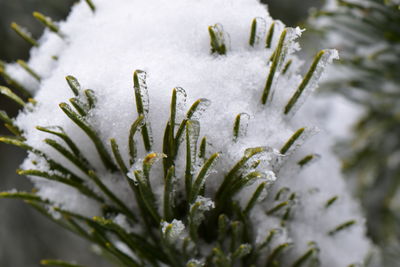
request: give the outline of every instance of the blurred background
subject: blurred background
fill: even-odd
[[[302,1],[294,0],[261,0],[261,2],[267,5],[270,13],[274,19],[280,19],[288,26],[294,27],[295,26],[302,25],[307,18],[310,11],[310,9],[317,8],[321,7],[326,0],[300,0]]]
[[[40,259],[49,258],[76,260],[83,264],[97,262],[93,253],[88,253],[90,244],[64,230],[21,201],[15,200],[1,199],[0,204],[0,266],[9,267],[28,267],[39,266]],[[50,16],[55,20],[60,20],[66,17],[74,1],[70,0],[0,0],[0,59],[7,62],[11,62],[20,59],[28,60],[30,46],[17,35],[10,27],[11,22],[15,22],[29,29],[37,39],[41,34],[44,28],[32,16],[32,11],[39,11]],[[15,171],[24,159],[26,153],[18,148],[0,143],[0,191],[15,189],[30,191],[32,187],[27,178],[16,175]],[[1,96],[0,101],[0,110],[6,110],[10,117],[16,116],[18,112],[17,105]],[[0,136],[9,133],[1,123]],[[0,80],[0,84],[5,85],[4,81]],[[97,264],[91,266],[102,266]]]
[[[88,253],[91,245],[64,230],[38,213],[22,202],[17,200],[2,200],[0,202],[0,266],[9,267],[24,267],[39,266],[40,259],[49,258],[57,258],[67,260],[75,260],[88,266],[101,266],[94,253]],[[28,28],[36,39],[40,37],[43,27],[31,15],[33,11],[38,11],[50,16],[55,20],[61,20],[66,17],[75,0],[0,0],[0,59],[7,62],[11,62],[19,59],[28,60],[30,46],[13,32],[10,27],[11,22],[16,22],[20,25]],[[15,147],[0,143],[0,191],[5,191],[13,189],[25,190],[29,191],[33,187],[27,179],[16,175],[15,171],[21,163],[25,156],[25,152]],[[289,26],[301,25],[306,18],[311,7],[321,7],[323,0],[262,0],[263,3],[268,5],[272,17],[281,20]],[[18,114],[17,106],[12,102],[0,96],[0,110],[6,110],[11,118]],[[8,134],[6,130],[1,123],[0,130],[0,135]],[[0,80],[0,84],[5,85],[4,81]]]

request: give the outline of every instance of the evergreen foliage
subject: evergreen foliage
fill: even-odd
[[[400,142],[399,135],[400,131],[399,108],[400,86],[400,11],[398,3],[394,1],[375,0],[349,1],[339,0],[330,2],[325,9],[314,14],[319,21],[312,21],[313,25],[322,25],[321,29],[326,31],[327,43],[340,49],[341,59],[336,65],[336,75],[332,75],[324,86],[333,90],[338,90],[347,97],[365,108],[365,113],[354,127],[355,138],[340,149],[345,159],[344,164],[344,169],[351,174],[357,193],[360,197],[366,209],[368,216],[369,231],[374,240],[382,244],[397,243],[400,238],[400,211],[399,207],[400,181]],[[346,145],[352,149],[345,149]]]
[[[313,198],[319,189],[313,182],[302,182],[296,188],[294,179],[305,178],[298,175],[320,156],[301,148],[313,130],[308,127],[296,128],[286,140],[279,132],[274,138],[279,141],[266,140],[256,145],[247,145],[247,132],[250,119],[262,115],[267,109],[278,116],[276,128],[293,129],[298,122],[294,116],[302,103],[315,87],[326,65],[336,57],[336,50],[323,50],[317,54],[304,78],[297,74],[299,63],[293,52],[298,49],[294,41],[301,33],[300,29],[286,28],[280,29],[281,23],[272,21],[266,31],[266,20],[258,17],[253,20],[244,42],[251,53],[259,49],[271,52],[265,62],[268,67],[264,88],[260,88],[258,102],[249,104],[260,114],[238,113],[232,122],[229,138],[224,145],[210,144],[208,137],[213,134],[221,140],[219,129],[207,129],[206,134],[200,131],[201,115],[210,104],[210,100],[203,98],[194,101],[184,113],[182,108],[188,94],[180,87],[173,88],[168,106],[169,110],[168,121],[164,123],[151,119],[152,107],[149,101],[147,72],[135,69],[132,79],[132,94],[135,100],[136,116],[123,136],[112,137],[106,142],[101,128],[92,121],[93,112],[100,108],[102,95],[95,89],[87,89],[72,75],[65,77],[72,95],[68,102],[59,103],[59,107],[72,125],[78,129],[80,134],[73,133],[73,126],[66,128],[59,126],[37,126],[36,130],[46,134],[44,142],[48,147],[42,149],[31,143],[19,120],[15,120],[2,111],[0,118],[12,135],[0,137],[0,141],[27,150],[29,155],[24,165],[32,167],[18,170],[18,174],[30,177],[40,187],[30,192],[11,191],[0,193],[0,198],[14,198],[21,199],[59,225],[96,244],[100,253],[118,266],[213,266],[218,267],[241,266],[333,266],[340,261],[351,265],[369,262],[363,258],[368,242],[363,239],[362,224],[358,215],[337,223],[316,225],[319,241],[301,237],[298,227],[326,219],[318,214],[304,215],[309,207],[325,215],[339,206],[349,213],[355,209],[343,191],[343,195],[331,195],[329,190],[320,197]],[[2,65],[0,72],[12,87],[26,95],[22,98],[5,86],[0,86],[0,92],[24,108],[25,115],[37,112],[42,103],[32,98],[31,92]],[[223,61],[230,53],[229,35],[219,23],[209,26],[210,51],[208,56],[217,61]],[[336,243],[335,250],[341,251],[337,245],[347,238],[349,233],[361,247],[355,257],[349,254],[343,255],[343,259],[328,250]],[[33,15],[52,33],[68,43],[68,36],[59,25],[39,12]],[[63,194],[62,187],[50,188],[60,184],[75,191],[79,198],[43,195],[43,189],[53,190],[58,194]],[[43,74],[36,71],[26,62],[19,61],[19,66],[41,86]],[[76,140],[89,140],[100,161],[93,160]],[[41,265],[76,267],[81,266],[58,260],[42,260]],[[93,216],[83,213],[73,205],[100,208],[100,214]],[[13,26],[20,36],[34,46],[39,44],[25,31]],[[216,148],[227,151],[241,142],[247,146],[245,150],[236,149],[234,155],[221,153]],[[96,15],[98,8],[95,1],[86,0],[87,7]],[[162,138],[152,131],[154,124],[161,125],[164,130]],[[114,184],[123,184],[129,191],[129,198]],[[127,148],[121,149],[119,142],[124,137]],[[76,203],[68,207],[65,199]],[[56,63],[59,57],[48,54]],[[46,180],[49,184],[41,184],[40,180]],[[79,139],[83,132],[86,139]],[[263,120],[264,125],[272,120]],[[296,222],[299,215],[304,217]]]

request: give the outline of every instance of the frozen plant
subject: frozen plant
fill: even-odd
[[[59,224],[96,244],[99,252],[125,266],[353,266],[366,263],[371,247],[364,233],[364,222],[357,205],[351,198],[340,175],[338,164],[329,151],[330,141],[321,136],[313,136],[319,131],[313,126],[312,117],[297,110],[315,88],[325,66],[338,56],[335,50],[323,50],[318,53],[303,78],[299,73],[302,64],[294,54],[300,48],[296,41],[303,30],[285,27],[281,22],[272,20],[263,6],[255,0],[181,0],[113,1],[99,0],[82,2],[75,5],[66,22],[56,23],[38,12],[34,14],[47,28],[43,37],[36,41],[18,26],[16,31],[34,46],[30,61],[4,65],[2,72],[13,87],[35,97],[25,101],[3,85],[0,91],[25,108],[16,119],[11,119],[3,112],[1,117],[15,137],[1,137],[0,141],[26,149],[29,154],[18,173],[29,177],[36,186],[32,192],[3,192],[0,197],[20,198]],[[77,265],[56,260],[43,260],[43,265],[72,266]]]
[[[344,159],[344,167],[349,175],[357,193],[367,211],[369,233],[375,241],[381,244],[387,251],[390,244],[397,247],[397,255],[400,250],[400,145],[399,137],[400,127],[399,113],[400,67],[400,12],[399,1],[369,0],[357,0],[347,1],[328,1],[325,8],[315,14],[315,20],[310,22],[326,32],[326,46],[339,48],[342,60],[329,72],[327,83],[323,86],[339,91],[349,99],[363,107],[363,114],[354,127],[355,137],[340,148]]]

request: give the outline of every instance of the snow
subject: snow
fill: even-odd
[[[182,222],[182,221],[174,219],[171,223],[165,222],[161,222],[162,232],[171,243],[175,242],[178,239],[182,237],[182,234],[185,229],[185,225]],[[166,230],[169,229],[169,231]]]
[[[198,208],[199,210],[204,211],[208,211],[214,208],[215,206],[214,202],[209,198],[201,197],[203,196],[198,196],[195,201],[195,203],[199,205]],[[191,208],[193,205],[192,203]]]

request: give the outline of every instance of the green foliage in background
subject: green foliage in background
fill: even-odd
[[[361,105],[365,111],[362,117],[354,127],[355,137],[339,148],[344,159],[344,168],[351,178],[350,182],[354,184],[357,195],[361,198],[368,217],[369,233],[376,242],[381,245],[386,254],[399,254],[400,226],[400,54],[400,10],[398,1],[371,0],[351,1],[337,0],[334,8],[329,7],[314,14],[310,24],[315,27],[320,22],[328,40],[328,44],[334,44],[340,52],[341,60],[336,68],[337,78],[329,80],[324,86],[335,92],[339,91],[349,99]]]

